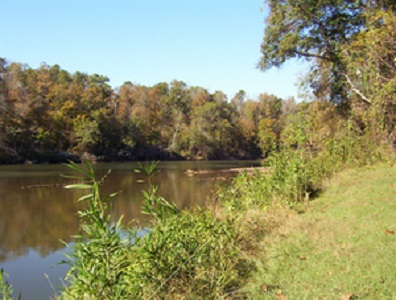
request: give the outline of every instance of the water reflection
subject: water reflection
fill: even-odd
[[[66,193],[59,187],[54,186],[49,188],[26,188],[26,185],[36,185],[54,183],[54,178],[20,177],[13,177],[5,178],[2,176],[0,183],[0,188],[2,192],[0,196],[0,261],[8,260],[28,253],[29,249],[33,249],[43,256],[63,247],[59,239],[69,240],[71,235],[75,233],[78,225],[76,215],[77,206],[73,199],[75,198],[75,191],[70,191]]]
[[[62,165],[31,165],[27,166],[0,166],[0,265],[10,276],[10,282],[14,288],[16,295],[21,292],[23,299],[48,299],[54,295],[50,282],[54,285],[56,290],[64,283],[58,278],[63,278],[68,269],[67,265],[56,265],[65,258],[63,254],[66,250],[60,240],[71,243],[71,236],[78,232],[78,219],[76,213],[81,206],[76,200],[83,195],[85,191],[64,189],[64,185],[77,182],[63,178],[58,174],[72,174],[69,168]],[[212,173],[188,177],[185,171],[190,169],[195,170],[221,170],[238,167],[257,166],[259,162],[166,162],[159,165],[160,172],[153,182],[159,185],[159,194],[167,199],[175,202],[181,208],[203,203],[209,197],[218,177],[228,177],[223,173],[218,174]],[[109,168],[113,171],[101,187],[102,193],[107,194],[121,191],[120,195],[113,200],[113,208],[112,215],[114,220],[124,214],[124,224],[135,219],[143,225],[148,221],[146,216],[141,214],[142,195],[141,191],[147,188],[147,183],[137,183],[143,177],[132,172],[137,167],[137,163],[95,164],[97,176],[103,176]],[[49,280],[44,275],[48,274]]]
[[[50,165],[46,166],[0,166],[0,263],[22,256],[28,255],[29,251],[33,250],[43,257],[64,247],[60,240],[71,242],[71,236],[78,232],[78,221],[76,213],[82,204],[75,201],[84,194],[84,191],[64,189],[65,185],[73,182],[62,177],[58,174],[71,174],[69,169],[61,165]],[[216,182],[213,178],[217,177],[215,173],[188,177],[184,172],[189,169],[224,169],[232,167],[257,165],[257,162],[168,162],[159,164],[160,174],[153,180],[159,187],[159,194],[169,200],[173,201],[181,208],[203,203],[210,194]],[[105,194],[121,191],[120,195],[113,200],[113,218],[118,218],[123,214],[125,224],[134,219],[145,225],[147,221],[147,216],[141,214],[142,195],[141,191],[147,188],[147,183],[137,183],[143,177],[132,171],[138,166],[134,163],[119,163],[115,164],[96,164],[95,168],[98,176],[104,175],[109,168],[112,172],[100,189]]]

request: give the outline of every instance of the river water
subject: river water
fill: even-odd
[[[63,242],[72,243],[71,236],[78,232],[78,219],[76,214],[81,204],[75,201],[87,191],[64,189],[66,185],[77,181],[63,178],[59,174],[74,175],[70,169],[63,165],[19,165],[17,166],[0,166],[0,267],[10,276],[8,281],[12,284],[16,295],[22,293],[22,299],[52,299],[60,287],[64,286],[64,278],[69,266],[59,263],[66,258],[64,254],[68,251]],[[181,208],[203,205],[212,196],[216,185],[225,182],[232,174],[223,171],[232,168],[258,166],[259,161],[211,161],[209,162],[161,162],[158,166],[159,173],[153,182],[159,186],[158,191],[160,195],[175,203]],[[138,165],[133,163],[101,163],[94,166],[98,178],[111,169],[111,173],[104,182],[101,188],[104,195],[120,191],[121,192],[113,201],[112,216],[116,219],[123,215],[125,224],[134,220],[134,224],[139,223],[143,226],[148,222],[147,217],[140,213],[142,201],[142,190],[147,189],[147,182],[143,176],[134,172]],[[186,170],[211,170],[211,172],[189,176]]]

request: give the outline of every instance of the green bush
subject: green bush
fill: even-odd
[[[321,183],[321,173],[317,171],[312,163],[311,155],[300,149],[283,148],[281,150],[272,152],[264,163],[270,169],[269,173],[242,174],[235,179],[231,187],[222,190],[219,195],[221,203],[230,209],[235,211],[258,207],[256,208],[267,209],[275,205],[287,205],[292,206],[296,203],[309,199],[310,194],[318,189]]]
[[[134,296],[138,298],[165,298],[172,299],[181,297],[193,299],[212,298],[221,298],[232,293],[242,286],[247,265],[238,248],[236,235],[231,223],[217,219],[212,212],[198,208],[195,212],[185,211],[161,220],[157,225],[152,227],[151,232],[144,237],[136,240],[136,244],[129,253],[131,283]]]
[[[157,187],[151,186],[144,194],[143,212],[151,216],[151,224],[145,235],[139,237],[139,230],[130,230],[123,240],[120,234],[122,229],[119,221],[113,226],[108,211],[108,202],[111,197],[100,199],[99,182],[95,180],[92,166],[86,161],[84,169],[72,163],[69,166],[83,175],[85,181],[91,183],[68,186],[72,188],[91,188],[91,193],[79,199],[88,202],[88,207],[79,213],[81,220],[81,234],[77,236],[70,257],[71,269],[67,276],[70,286],[63,291],[61,298],[68,299],[173,299],[177,298],[204,299],[222,298],[237,293],[247,277],[250,269],[249,263],[244,259],[237,243],[238,236],[230,219],[218,219],[214,212],[200,208],[193,211],[181,211],[174,205],[157,195]],[[149,176],[149,183],[154,175],[155,164],[148,167],[142,166],[142,172]]]
[[[130,289],[135,298],[147,299],[173,299],[177,298],[200,299],[208,299],[221,298],[236,292],[243,284],[249,269],[249,264],[242,256],[237,243],[238,236],[230,219],[220,219],[215,216],[214,211],[198,208],[193,211],[181,211],[174,205],[157,195],[157,190],[156,186],[150,186],[148,190],[144,192],[143,212],[151,216],[150,233],[141,238],[137,238],[134,245],[128,253],[128,260],[130,264],[128,271],[131,284]],[[142,170],[148,177],[151,183],[153,166],[146,168],[141,166]]]
[[[127,297],[127,292],[126,288],[128,284],[125,269],[128,265],[127,256],[127,251],[130,246],[127,239],[121,239],[120,233],[121,231],[120,220],[114,225],[111,223],[110,206],[109,200],[116,195],[114,194],[101,199],[99,188],[100,181],[96,180],[92,165],[87,160],[82,168],[74,163],[70,162],[68,166],[72,169],[80,173],[82,177],[67,176],[70,178],[80,179],[86,183],[82,184],[69,185],[65,188],[86,189],[92,191],[88,194],[80,198],[79,201],[84,201],[87,205],[85,209],[78,212],[80,219],[80,233],[74,237],[75,241],[71,248],[71,253],[68,257],[71,268],[66,277],[70,284],[68,288],[63,291],[62,298],[69,299],[89,299],[93,298],[98,299],[121,299]]]
[[[9,276],[5,273],[4,273],[3,269],[0,269],[0,297],[4,298],[2,299],[5,300],[10,300],[14,299],[12,297],[13,292],[14,292],[11,285],[6,281],[5,277],[7,277]],[[20,297],[17,298],[20,299]]]
[[[267,209],[273,206],[294,206],[301,207],[301,203],[307,202],[314,194],[321,190],[325,180],[332,177],[337,172],[344,168],[372,164],[383,161],[392,160],[392,156],[386,150],[386,146],[378,145],[365,135],[361,135],[348,127],[342,129],[334,136],[322,141],[323,147],[319,148],[314,148],[307,145],[303,147],[284,146],[276,151],[272,151],[270,156],[262,163],[269,168],[267,173],[257,172],[253,174],[244,173],[235,178],[230,186],[220,189],[218,193],[219,200],[225,207],[234,212],[254,208]]]

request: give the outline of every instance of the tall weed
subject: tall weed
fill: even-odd
[[[2,299],[5,300],[11,300],[13,299],[12,295],[14,292],[11,285],[6,281],[5,277],[9,277],[8,276],[3,270],[4,269],[0,269],[0,297],[4,298]],[[17,298],[20,299],[20,297]]]
[[[238,236],[230,219],[218,219],[213,211],[198,208],[193,211],[181,211],[174,205],[157,195],[157,187],[152,185],[144,193],[143,211],[151,216],[150,233],[140,238],[136,239],[135,244],[128,253],[130,283],[130,288],[135,298],[146,299],[173,299],[177,298],[194,299],[212,299],[223,298],[236,292],[243,284],[249,270],[249,264],[243,257],[237,243]],[[143,167],[143,172],[150,177],[150,173]]]
[[[66,188],[77,189],[89,189],[90,193],[80,198],[79,201],[84,201],[87,205],[85,209],[78,212],[80,219],[80,233],[74,237],[75,241],[71,248],[71,253],[68,257],[71,268],[67,275],[66,279],[70,282],[69,288],[65,289],[62,294],[62,298],[69,299],[121,299],[127,297],[127,287],[128,283],[124,269],[128,266],[127,256],[127,252],[130,245],[126,239],[121,239],[120,233],[121,229],[120,225],[121,219],[115,224],[111,223],[110,205],[109,201],[117,194],[110,195],[101,199],[99,188],[99,183],[105,179],[103,177],[101,181],[96,180],[91,162],[85,161],[85,164],[81,167],[71,161],[68,166],[75,171],[81,174],[81,176],[67,176],[67,177],[81,180],[86,183],[66,186]]]
[[[224,297],[236,291],[243,284],[246,267],[246,263],[241,254],[238,247],[236,234],[231,223],[217,219],[211,211],[200,209],[193,212],[184,211],[179,214],[163,219],[151,229],[151,233],[137,240],[135,245],[129,253],[129,259],[131,263],[131,282],[135,297],[140,298],[170,299],[179,298],[196,299],[209,298],[213,299]]]
[[[218,196],[221,203],[231,211],[245,210],[253,208],[267,209],[273,206],[280,206],[301,207],[301,203],[307,202],[313,195],[322,189],[324,180],[333,176],[339,171],[344,168],[365,165],[393,159],[385,147],[378,145],[368,137],[353,130],[347,125],[345,129],[339,131],[335,136],[322,141],[322,147],[316,148],[308,146],[302,147],[284,146],[272,152],[263,163],[271,171],[267,174],[257,172],[253,174],[242,174],[237,177],[230,186],[219,190]]]
[[[150,215],[152,221],[149,228],[145,230],[145,234],[139,234],[141,230],[130,230],[123,240],[120,234],[122,230],[119,220],[114,226],[111,222],[109,211],[109,201],[113,195],[105,198],[100,198],[99,183],[95,178],[92,167],[88,161],[83,168],[71,162],[70,167],[81,174],[83,180],[87,183],[68,186],[67,188],[90,189],[90,193],[79,200],[88,202],[87,208],[79,213],[81,224],[81,233],[77,237],[70,256],[71,269],[67,277],[70,282],[70,287],[63,291],[61,298],[68,299],[173,299],[177,298],[194,299],[214,299],[235,295],[243,284],[250,270],[250,264],[242,255],[237,243],[238,237],[230,218],[218,219],[214,212],[200,208],[193,211],[180,211],[176,206],[157,195],[157,187],[151,184],[155,171],[155,165],[141,167],[140,171],[148,176],[150,185],[149,189],[143,193],[143,212]]]

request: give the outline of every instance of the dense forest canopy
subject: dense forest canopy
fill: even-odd
[[[377,142],[396,142],[395,126],[396,122],[396,3],[392,0],[373,1],[359,0],[323,0],[319,1],[303,0],[266,0],[269,10],[261,51],[262,55],[259,66],[263,70],[280,66],[289,59],[304,58],[312,62],[304,83],[314,91],[314,99],[309,103],[296,104],[293,99],[281,99],[273,95],[261,94],[255,99],[248,99],[243,89],[230,100],[222,91],[208,92],[205,88],[188,85],[182,81],[162,82],[152,86],[147,86],[126,82],[120,88],[112,89],[106,76],[78,72],[71,74],[57,65],[42,64],[37,70],[21,63],[9,63],[4,59],[0,59],[0,163],[32,161],[58,162],[69,158],[86,156],[102,160],[173,159],[218,159],[263,157],[281,145],[297,147],[302,140],[314,148],[319,147],[324,138],[336,135],[343,123],[361,135],[365,134]]]
[[[214,159],[237,158],[259,158],[268,148],[264,142],[268,135],[272,137],[280,136],[281,116],[285,116],[295,104],[291,98],[287,102],[275,96],[264,94],[253,100],[247,99],[245,91],[238,92],[230,102],[222,91],[210,93],[202,87],[188,86],[183,81],[163,82],[150,87],[126,82],[120,88],[112,89],[106,76],[78,72],[71,74],[57,65],[50,66],[43,63],[37,70],[21,63],[8,63],[3,58],[1,62],[0,135],[0,161],[4,163],[31,161],[42,161],[57,162],[74,157],[78,158],[84,155],[104,160],[167,159]]]
[[[266,0],[269,10],[269,14],[266,20],[265,34],[261,48],[262,55],[259,66],[263,70],[280,66],[286,61],[294,58],[307,60],[311,62],[311,69],[306,78],[305,84],[313,90],[317,101],[332,103],[343,116],[353,122],[357,129],[364,133],[370,133],[375,140],[395,140],[394,130],[395,126],[396,105],[395,101],[396,87],[396,2],[392,0],[322,0],[318,1],[304,0]]]
[[[352,44],[360,40],[364,34],[368,34],[377,29],[386,29],[388,23],[384,13],[393,16],[396,11],[396,4],[394,0],[323,0],[317,1],[297,0],[266,0],[270,13],[266,20],[265,36],[261,48],[262,55],[260,63],[261,69],[266,70],[272,67],[278,67],[290,58],[303,58],[313,61],[312,73],[308,81],[318,96],[326,97],[334,103],[347,102],[350,87],[345,80],[349,67],[345,57],[351,53],[348,48]],[[393,31],[387,31],[391,36]]]

